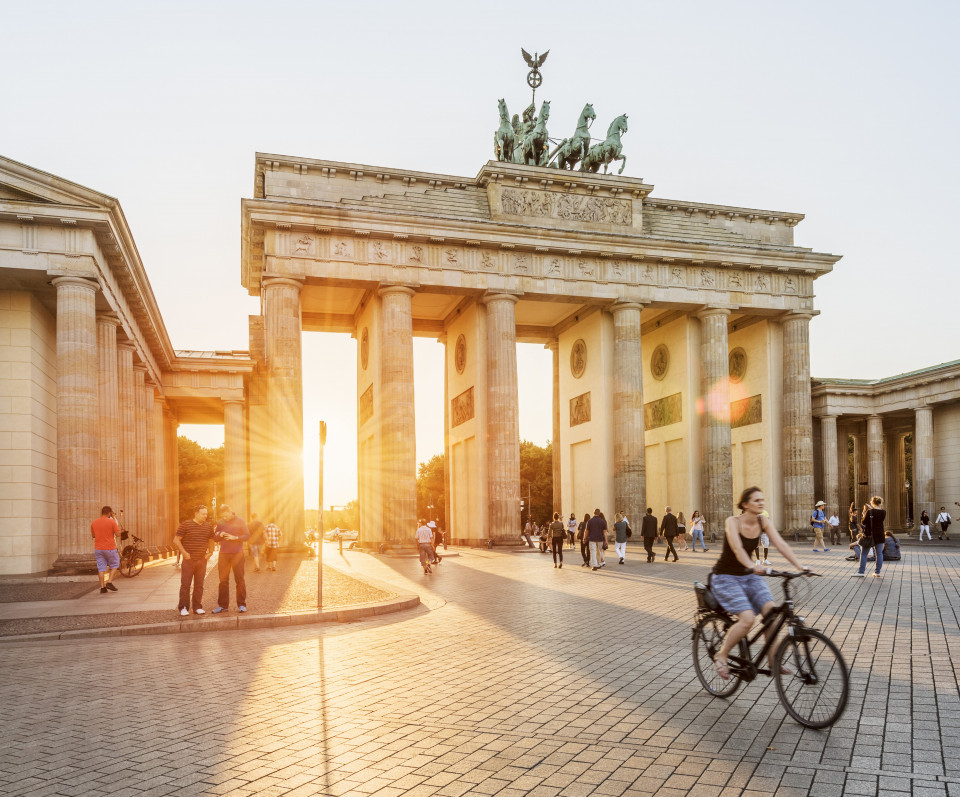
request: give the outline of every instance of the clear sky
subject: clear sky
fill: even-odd
[[[805,213],[795,232],[797,244],[844,256],[833,273],[816,281],[818,317],[811,324],[812,373],[816,376],[874,378],[960,358],[956,332],[960,290],[954,235],[958,213],[958,4],[947,2],[603,2],[269,2],[33,2],[0,4],[4,80],[0,106],[0,153],[120,199],[175,347],[198,349],[247,348],[247,317],[259,308],[240,286],[240,198],[252,195],[255,151],[474,176],[490,156],[500,96],[517,113],[530,101],[520,49],[550,51],[538,99],[551,99],[551,136],[570,136],[583,103],[594,103],[599,131],[621,112],[629,115],[626,174],[656,185],[653,196]],[[308,497],[316,492],[317,421],[329,422],[325,503],[342,504],[356,496],[355,344],[348,335],[304,334],[306,476]],[[415,341],[418,461],[442,450],[441,346],[432,340]],[[521,434],[541,444],[550,437],[549,415],[536,410],[551,390],[550,357],[541,347],[521,346]],[[222,430],[183,429],[206,444],[222,438]]]

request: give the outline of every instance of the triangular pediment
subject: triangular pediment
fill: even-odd
[[[60,205],[90,208],[108,209],[116,202],[109,197],[93,190],[10,159],[0,156],[0,202],[8,201],[50,205]]]

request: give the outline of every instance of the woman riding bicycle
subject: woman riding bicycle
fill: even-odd
[[[738,616],[738,621],[727,630],[722,646],[714,658],[717,674],[726,681],[731,677],[728,661],[728,654],[750,630],[758,612],[765,616],[775,605],[771,591],[762,576],[768,569],[753,562],[753,555],[759,543],[761,532],[765,532],[773,545],[797,570],[810,571],[799,563],[789,546],[777,531],[769,517],[763,516],[764,496],[759,487],[751,487],[744,490],[737,505],[743,514],[726,518],[722,552],[712,571],[710,589],[726,613]]]

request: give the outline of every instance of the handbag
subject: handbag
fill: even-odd
[[[625,533],[627,538],[631,538],[632,536],[632,530],[628,523],[626,528],[626,532]]]

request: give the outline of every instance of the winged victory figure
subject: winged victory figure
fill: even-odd
[[[544,63],[549,53],[549,50],[541,55],[537,54],[531,56],[525,49],[521,48],[521,51],[524,58],[529,67],[534,70],[538,70]]]

